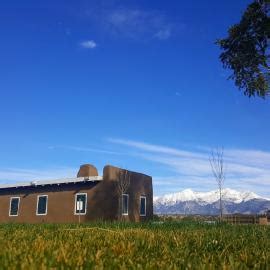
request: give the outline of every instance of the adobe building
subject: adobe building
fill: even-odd
[[[87,164],[81,166],[77,176],[77,178],[13,184],[0,186],[0,223],[69,223],[88,222],[96,220],[104,220],[108,221],[121,220],[136,222],[150,220],[153,216],[153,201],[152,178],[144,174],[133,172],[110,166],[105,166],[103,172],[103,176],[99,176],[96,168],[91,165]]]

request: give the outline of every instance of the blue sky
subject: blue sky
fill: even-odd
[[[200,191],[215,189],[216,185],[212,176],[208,158],[212,148],[224,146],[227,173],[225,187],[256,192],[261,195],[270,197],[270,128],[269,123],[270,101],[257,98],[250,99],[237,90],[232,81],[226,80],[230,72],[223,69],[218,57],[220,52],[214,42],[217,38],[224,37],[229,26],[238,21],[249,1],[157,1],[114,0],[102,1],[8,1],[1,3],[0,18],[0,55],[1,59],[0,72],[0,182],[5,183],[9,182],[75,176],[79,165],[85,163],[94,163],[102,174],[103,165],[110,164],[147,173],[153,176],[155,196],[190,188]]]

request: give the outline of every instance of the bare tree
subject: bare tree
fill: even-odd
[[[118,209],[119,213],[119,219],[122,219],[123,203],[123,197],[122,195],[128,190],[130,183],[130,175],[128,171],[126,170],[119,170],[117,177],[118,175],[117,192],[118,190],[119,207]]]
[[[189,206],[188,202],[185,202],[184,209],[184,215],[186,216],[190,214],[191,214],[190,208],[190,204]]]
[[[220,217],[220,221],[222,220],[223,214],[223,204],[222,200],[223,194],[223,189],[225,178],[224,159],[224,153],[223,148],[219,149],[218,147],[216,150],[212,150],[212,152],[209,158],[210,163],[213,175],[214,176],[218,186],[219,196],[219,203]]]

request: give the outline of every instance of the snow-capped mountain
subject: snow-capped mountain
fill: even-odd
[[[187,189],[180,192],[166,195],[159,197],[154,197],[154,212],[157,214],[200,214],[205,215],[210,214],[214,215],[219,213],[219,191],[201,192],[196,192],[190,189]],[[225,189],[222,191],[223,209],[224,213],[262,213],[268,209],[270,209],[270,199],[261,197],[253,192],[246,191],[242,192],[230,189]]]

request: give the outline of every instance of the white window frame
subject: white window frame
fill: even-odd
[[[10,218],[11,217],[15,217],[19,215],[20,200],[20,197],[12,197],[10,198],[9,213]],[[11,215],[11,203],[13,199],[19,199],[18,206],[17,214],[15,215]]]
[[[147,210],[147,200],[146,196],[140,196],[140,216],[146,216]],[[144,198],[145,200],[145,213],[143,214],[141,214],[141,199]]]
[[[129,214],[129,194],[123,193],[121,198],[122,202],[122,207],[121,211],[123,216],[128,216]],[[127,198],[127,212],[125,213],[123,213],[124,208],[123,205],[123,197],[126,196]]]
[[[87,211],[87,193],[76,193],[75,196],[75,204],[74,211],[74,215],[86,215]],[[83,212],[77,213],[77,199],[78,195],[84,195],[86,196],[85,205],[85,212]]]
[[[48,195],[38,195],[37,198],[36,213],[37,216],[43,216],[47,215],[48,207]],[[39,213],[38,212],[39,197],[40,199],[42,197],[46,197],[47,198],[46,201],[46,212],[41,214]]]

